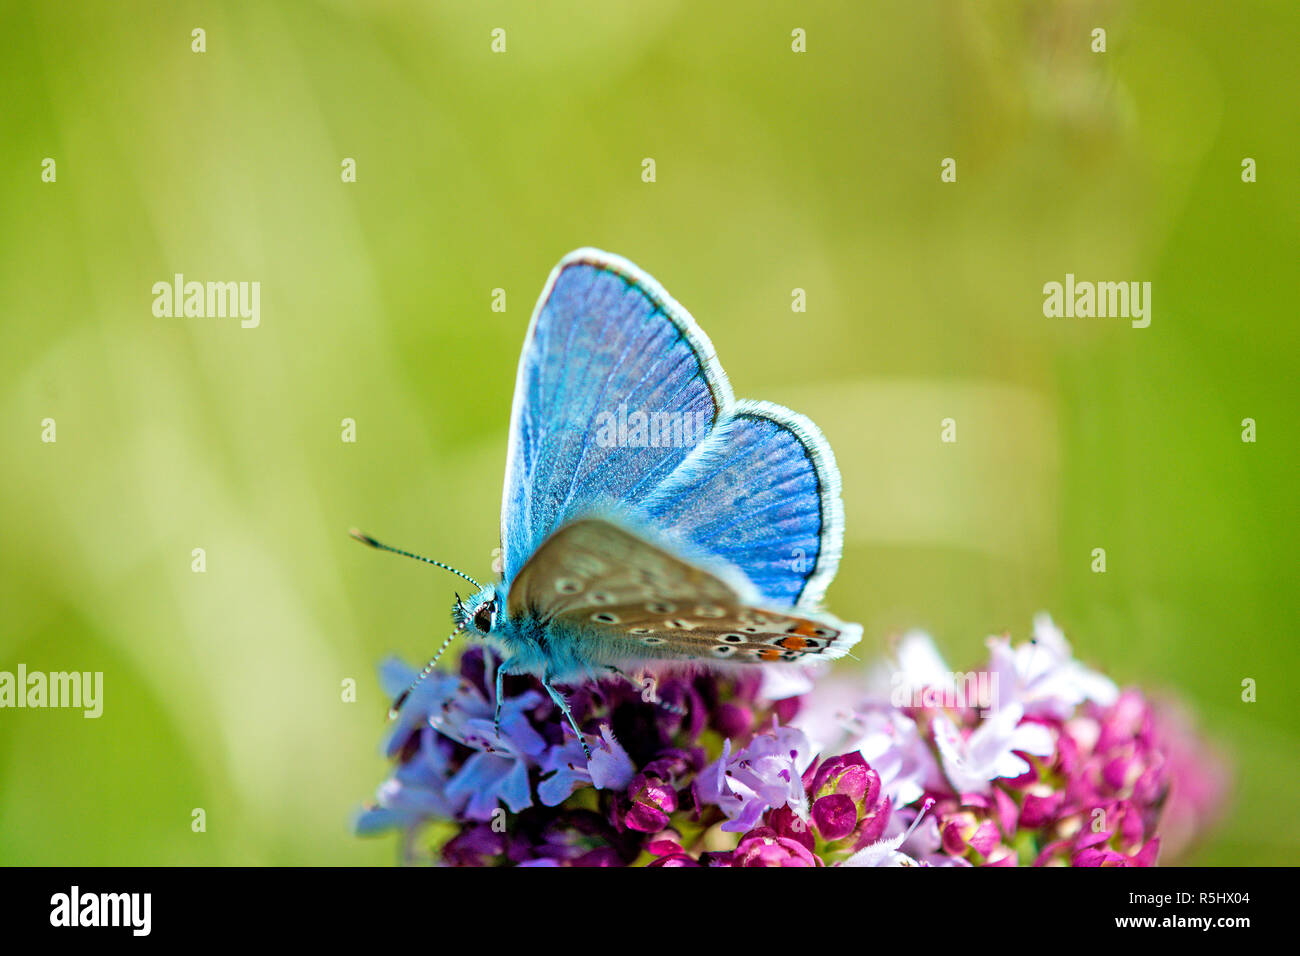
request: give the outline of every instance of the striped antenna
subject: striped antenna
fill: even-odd
[[[449,571],[472,583],[477,589],[482,590],[484,586],[468,575],[461,571],[441,562],[416,554],[386,545],[354,528],[349,531],[350,536],[362,543],[378,550],[386,551],[411,558]]]
[[[395,719],[403,705],[417,686],[433,672],[438,661],[452,641],[466,629],[466,623],[462,622],[455,629],[444,641],[435,654],[416,678],[399,696],[388,711],[389,720]]]

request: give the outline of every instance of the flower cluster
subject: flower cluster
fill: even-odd
[[[405,859],[456,865],[603,866],[1151,865],[1203,832],[1222,800],[1223,769],[1189,730],[1186,718],[1077,664],[1061,632],[1044,616],[1036,620],[1034,640],[1014,648],[1008,638],[990,638],[987,669],[967,675],[948,673],[928,636],[909,634],[863,686],[828,678],[812,693],[810,674],[776,669],[621,679],[573,688],[569,703],[591,751],[590,760],[551,700],[531,677],[506,677],[500,737],[494,732],[493,661],[478,647],[464,654],[458,674],[434,674],[416,688],[391,728],[384,747],[396,768],[356,823],[360,834],[399,830]],[[384,690],[395,698],[415,672],[395,660],[380,669]]]

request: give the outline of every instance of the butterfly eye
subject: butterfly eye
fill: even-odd
[[[490,632],[494,623],[496,604],[495,599],[484,603],[477,608],[474,614],[473,622],[476,629],[485,634]]]

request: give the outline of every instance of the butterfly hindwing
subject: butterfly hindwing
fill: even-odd
[[[837,569],[843,542],[843,515],[839,473],[830,447],[814,424],[803,416],[771,403],[740,401],[731,419],[721,424],[636,510],[670,537],[723,559],[743,572],[769,603],[811,607],[819,602]]]
[[[600,505],[621,505],[639,500],[670,474],[719,421],[729,417],[735,401],[708,339],[689,314],[653,280],[625,259],[587,248],[566,256],[551,275],[532,318],[518,368],[511,422],[502,513],[503,572],[509,581],[543,540],[563,523]]]
[[[530,617],[543,623],[551,641],[570,641],[575,645],[565,656],[594,665],[649,659],[708,662],[730,661],[749,662],[833,659],[844,655],[861,636],[861,628],[815,612],[781,610],[762,606],[761,597],[743,576],[721,564],[709,571],[610,519],[589,516],[566,524],[544,542],[522,568],[509,589],[506,611],[511,618]]]

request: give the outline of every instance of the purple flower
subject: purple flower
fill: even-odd
[[[753,828],[764,811],[790,804],[806,817],[806,801],[800,768],[811,760],[810,743],[802,732],[794,728],[775,725],[769,730],[755,737],[748,746],[732,757],[730,741],[725,741],[723,753],[716,762],[702,771],[695,791],[697,803],[719,806],[729,820],[721,826],[724,831],[743,833]]]
[[[458,675],[437,673],[431,675],[415,687],[406,703],[392,723],[382,748],[386,757],[393,758],[428,721],[432,714],[440,713],[445,706],[449,706],[462,689],[462,680]],[[419,672],[398,659],[391,657],[381,663],[379,670],[381,688],[388,699],[396,699],[414,680]]]
[[[510,700],[502,707],[501,736],[496,735],[490,708],[475,689],[457,696],[458,707],[448,709],[439,717],[431,718],[430,723],[443,734],[465,746],[479,751],[470,755],[447,783],[446,795],[460,806],[462,815],[469,820],[490,820],[503,802],[514,813],[533,805],[528,770],[545,748],[545,741],[527,720],[526,712],[540,703],[540,696],[531,691]]]
[[[375,804],[362,810],[354,824],[356,832],[361,835],[372,835],[394,828],[403,829],[418,824],[422,819],[454,816],[459,809],[458,803],[446,794],[449,761],[431,730],[420,735],[414,758],[398,766],[393,776],[378,787]]]
[[[609,726],[601,726],[601,738],[593,747],[590,761],[585,755],[581,743],[576,740],[553,746],[540,761],[542,771],[550,775],[542,779],[538,786],[539,800],[546,806],[558,806],[580,787],[590,785],[599,790],[610,788],[624,788],[630,783],[637,769],[625,751],[614,738]]]
[[[463,655],[458,674],[433,674],[418,686],[386,733],[382,750],[393,760],[392,772],[354,824],[359,835],[399,830],[406,861],[435,847],[434,859],[451,866],[1008,866],[1013,865],[1148,866],[1182,848],[1208,828],[1223,802],[1225,771],[1182,714],[1131,689],[1119,693],[1107,679],[1077,664],[1051,619],[1039,617],[1033,643],[1013,647],[1008,638],[990,638],[986,669],[963,677],[948,673],[931,640],[918,632],[904,639],[886,682],[832,677],[805,699],[813,672],[756,670],[662,676],[653,684],[615,679],[566,688],[576,720],[593,752],[590,760],[541,686],[531,677],[511,675],[504,680],[500,736],[494,728],[495,684],[491,659],[479,648]],[[972,674],[991,676],[1000,693],[975,707],[957,693]],[[391,659],[380,670],[388,694],[400,694],[416,672]]]
[[[443,846],[441,855],[444,862],[453,866],[486,866],[506,851],[507,839],[505,834],[494,829],[491,825],[485,823],[467,826]]]

